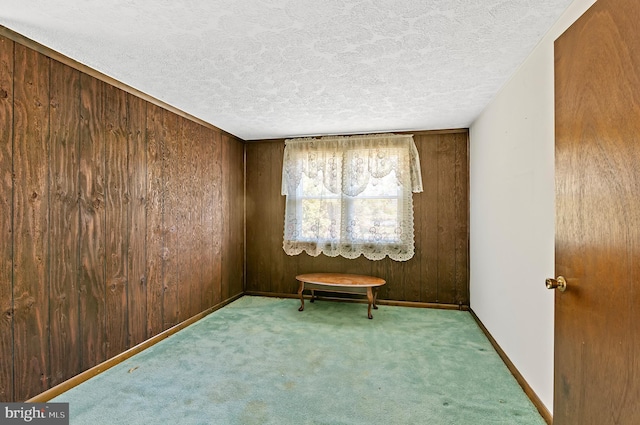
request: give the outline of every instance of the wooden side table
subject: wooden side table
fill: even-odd
[[[368,318],[373,319],[371,309],[377,309],[376,301],[377,299],[378,288],[387,282],[380,278],[369,276],[352,274],[332,273],[312,273],[299,275],[295,277],[300,283],[298,292],[301,302],[300,311],[304,311],[304,303],[303,292],[306,288],[311,290],[311,302],[314,302],[315,294],[315,290],[356,294],[363,294],[367,296],[368,304]]]

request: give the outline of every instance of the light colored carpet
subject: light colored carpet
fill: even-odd
[[[299,300],[245,296],[152,347],[52,400],[70,403],[71,424],[354,424],[378,424],[481,425],[485,424],[544,425],[543,420],[478,327],[468,312],[384,306],[374,312],[374,320],[366,319],[366,305],[325,301],[305,302],[305,312],[298,312]]]

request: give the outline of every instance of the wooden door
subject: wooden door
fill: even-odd
[[[555,42],[556,182],[556,273],[567,278],[567,290],[555,294],[555,355],[554,424],[606,425],[611,424],[640,424],[640,26],[640,2],[636,0],[599,0]]]

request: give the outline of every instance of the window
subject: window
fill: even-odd
[[[341,255],[347,258],[355,258],[361,255],[373,260],[381,259],[388,255],[392,259],[402,261],[410,259],[414,252],[412,192],[422,191],[419,161],[412,135],[376,135],[313,139],[294,139],[286,141],[283,165],[282,193],[286,196],[285,225],[283,248],[288,255],[295,255],[304,251],[313,256],[323,253],[329,256]]]

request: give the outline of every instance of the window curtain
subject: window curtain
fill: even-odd
[[[412,135],[381,134],[377,135],[291,139],[285,141],[282,183],[282,193],[286,198],[283,249],[289,255],[296,255],[304,251],[313,256],[323,253],[332,257],[340,255],[347,258],[356,258],[361,255],[372,260],[378,260],[388,256],[393,260],[406,261],[414,256],[414,238],[412,193],[423,191],[418,153]]]

